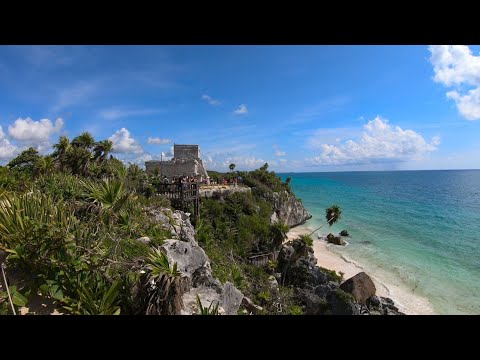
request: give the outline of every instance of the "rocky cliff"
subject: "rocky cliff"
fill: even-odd
[[[200,187],[199,194],[200,197],[219,199],[225,197],[234,193],[247,193],[251,192],[251,188],[243,186],[235,187],[228,185],[216,185],[214,186]]]
[[[182,298],[183,302],[183,307],[182,314],[187,315],[198,314],[199,311],[196,300],[198,294],[203,307],[209,307],[212,302],[214,306],[219,304],[219,314],[236,315],[239,308],[242,303],[244,296],[234,285],[228,282],[222,285],[219,280],[213,277],[211,268],[210,261],[204,250],[200,247],[195,239],[195,230],[190,221],[188,215],[181,211],[173,211],[167,208],[150,210],[150,215],[163,224],[163,227],[171,232],[172,238],[165,240],[161,248],[165,253],[171,263],[176,262],[178,270],[182,276],[188,279],[187,283],[188,287]]]
[[[372,280],[366,273],[362,272],[345,281],[333,271],[316,266],[317,260],[314,255],[313,249],[300,240],[294,240],[282,245],[278,258],[278,269],[280,273],[275,274],[282,285],[293,286],[296,297],[303,306],[307,315],[331,314],[336,315],[403,315],[391,299],[376,296],[376,290]]]
[[[273,204],[274,209],[274,213],[272,214],[271,221],[273,223],[278,221],[286,223],[290,228],[303,224],[307,220],[311,218],[312,216],[304,207],[300,200],[296,199],[294,195],[291,194],[286,191],[276,192],[269,194],[265,194],[267,199]]]

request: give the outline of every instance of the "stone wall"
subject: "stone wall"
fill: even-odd
[[[157,168],[159,172],[162,176],[166,176],[169,178],[181,176],[191,176],[193,175],[202,177],[203,180],[207,175],[201,160],[190,160],[176,159],[169,161],[149,161],[145,163],[147,173],[153,173]]]
[[[180,145],[174,144],[174,159],[167,161],[149,161],[145,162],[146,169],[147,173],[152,173],[157,169],[160,175],[170,178],[181,176],[196,176],[201,180],[207,177],[207,173],[202,161],[200,158],[200,150],[198,145]]]
[[[199,159],[200,157],[200,150],[198,145],[176,145],[175,143],[174,148],[174,158],[177,159]]]

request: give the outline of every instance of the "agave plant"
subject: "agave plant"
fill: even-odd
[[[171,268],[166,254],[158,249],[153,249],[146,262],[146,267],[149,273],[146,279],[145,287],[147,287],[148,299],[148,304],[146,310],[146,314],[179,315],[183,304],[182,296],[186,289],[184,280],[177,269],[177,265],[176,261]]]
[[[74,314],[81,315],[119,315],[121,311],[119,304],[119,296],[121,281],[117,280],[110,284],[99,272],[93,273],[86,272],[79,283],[76,289],[77,295],[75,298],[64,298],[61,302],[68,304],[64,306],[64,308]],[[80,273],[78,276],[80,280]]]
[[[100,205],[102,209],[115,213],[124,208],[130,198],[131,194],[127,193],[123,182],[119,180],[104,179],[101,183],[95,183],[91,181],[81,181],[81,182],[87,193],[87,197]]]
[[[76,222],[73,212],[62,200],[55,201],[49,196],[43,194],[38,191],[31,191],[22,195],[12,194],[5,194],[0,201],[0,241],[10,247],[14,247],[19,244],[30,242],[31,244],[42,241],[34,235],[44,231],[45,226],[51,225],[66,234],[72,229]]]
[[[219,315],[219,303],[217,302],[215,306],[213,306],[214,301],[211,302],[208,308],[203,306],[201,302],[200,298],[197,293],[196,298],[196,302],[200,312],[200,315]]]

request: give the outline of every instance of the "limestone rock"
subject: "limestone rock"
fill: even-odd
[[[211,271],[210,263],[209,259],[203,249],[197,244],[173,239],[169,239],[164,241],[163,245],[161,247],[166,254],[171,264],[175,262],[177,263],[177,268],[182,275],[192,278],[192,276],[197,269],[203,267]]]
[[[329,293],[327,297],[327,300],[331,308],[332,315],[360,315],[360,306],[354,300],[353,296],[339,289],[336,290]]]
[[[220,199],[230,195],[234,193],[247,193],[251,192],[251,188],[242,186],[237,187],[233,187],[230,185],[217,185],[213,187],[201,187],[199,191],[199,196],[209,198]]]
[[[135,240],[137,241],[144,244],[148,245],[151,241],[151,239],[150,238],[145,236],[146,237],[141,237]]]
[[[213,289],[205,286],[201,286],[197,287],[193,287],[187,292],[182,296],[183,303],[184,307],[181,312],[182,315],[200,314],[200,310],[197,304],[197,295],[199,296],[202,306],[207,308],[213,303],[212,307],[218,304],[220,307],[220,294]]]
[[[270,275],[268,279],[270,293],[275,296],[277,296],[279,293],[279,285],[277,280],[275,276],[274,275]]]
[[[342,239],[343,238],[339,236],[335,236],[332,234],[328,234],[326,238],[326,240],[330,243],[332,243],[336,245],[344,245],[347,243]]]
[[[277,221],[283,222],[290,227],[293,227],[305,223],[305,221],[311,218],[312,216],[305,208],[302,203],[291,194],[286,191],[276,192],[269,194],[267,193],[263,196],[273,204],[275,216],[272,215],[271,220],[272,224]]]
[[[248,313],[255,315],[260,314],[263,310],[264,309],[260,306],[255,304],[247,297],[243,297],[241,305],[246,309]]]
[[[325,313],[328,308],[328,304],[326,300],[321,298],[309,289],[297,289],[297,292],[296,296],[300,302],[304,305],[304,315],[321,315]]]
[[[376,289],[374,284],[370,277],[364,272],[360,272],[340,285],[340,289],[353,295],[356,301],[360,303],[365,304],[368,298],[376,294]]]
[[[244,297],[244,296],[239,290],[235,288],[233,284],[229,282],[226,282],[223,287],[221,296],[220,297],[220,305],[225,311],[225,315],[236,315]]]

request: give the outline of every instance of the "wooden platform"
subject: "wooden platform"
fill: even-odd
[[[171,203],[172,207],[178,210],[187,211],[189,210],[189,206],[193,205],[194,211],[193,215],[195,219],[198,219],[200,214],[199,207],[199,183],[185,183],[183,184],[156,184],[157,195],[162,195],[169,199]]]

